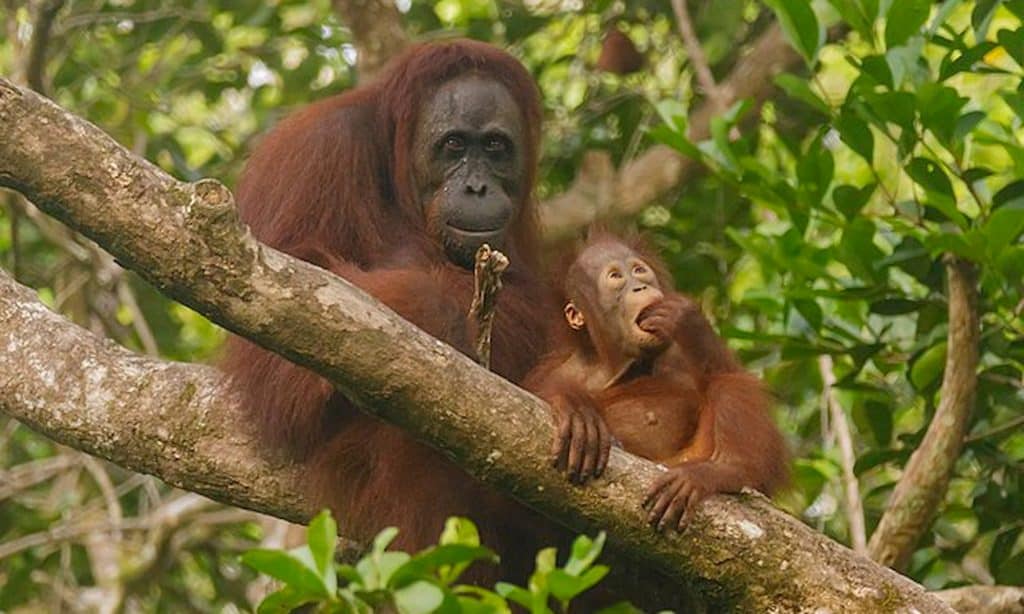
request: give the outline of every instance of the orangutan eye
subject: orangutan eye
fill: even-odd
[[[643,275],[647,273],[648,269],[643,265],[636,265],[634,268],[634,275]]]
[[[465,149],[465,141],[461,136],[453,134],[445,137],[443,145],[447,151],[455,153],[462,153]]]
[[[618,280],[623,278],[622,273],[616,269],[614,269],[609,271],[608,276],[609,278],[613,280]]]
[[[506,139],[498,135],[492,135],[485,138],[485,151],[492,153],[504,153],[508,148],[508,143]]]

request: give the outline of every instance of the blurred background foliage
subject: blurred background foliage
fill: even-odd
[[[935,523],[917,546],[906,573],[932,589],[970,584],[1024,584],[1024,430],[1024,282],[1024,148],[1020,141],[1024,101],[1024,2],[883,0],[773,1],[709,0],[689,2],[688,14],[705,59],[695,63],[687,52],[671,1],[447,0],[429,2],[397,1],[402,31],[415,40],[462,34],[499,44],[518,56],[535,76],[546,104],[541,200],[566,191],[589,151],[604,150],[619,168],[663,142],[704,163],[702,170],[625,221],[648,232],[668,261],[680,288],[696,296],[749,367],[762,375],[779,401],[778,418],[795,451],[794,488],[779,500],[788,511],[840,541],[851,544],[851,516],[841,483],[845,463],[855,476],[868,536],[885,510],[887,498],[936,410],[946,351],[947,315],[942,258],[951,255],[975,263],[980,273],[981,363],[969,434]],[[95,123],[131,149],[180,179],[219,178],[232,185],[254,140],[294,107],[357,84],[358,35],[329,1],[3,0],[0,73],[42,90],[63,106]],[[60,447],[11,421],[0,419],[0,610],[244,610],[266,587],[238,562],[237,554],[256,545],[280,546],[285,529],[277,522],[220,506]],[[0,262],[47,302],[79,323],[138,351],[186,361],[210,361],[224,338],[223,331],[125,272],[98,248],[47,219],[13,193],[0,193]],[[688,141],[685,118],[710,97],[696,75],[701,63],[721,83],[781,14],[785,32],[803,56],[759,107],[739,104],[712,121],[706,142]],[[643,60],[641,69],[621,75],[597,67],[611,31],[626,34]],[[53,20],[42,70],[31,67],[38,23]],[[836,432],[850,431],[856,465],[842,455]]]

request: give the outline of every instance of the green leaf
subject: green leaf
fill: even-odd
[[[357,563],[356,569],[363,578],[365,587],[369,590],[374,590],[386,588],[395,571],[407,563],[411,557],[408,553],[395,551],[376,552],[366,556]]]
[[[993,543],[989,556],[989,565],[990,569],[996,570],[1000,569],[1012,553],[1022,529],[1018,527],[1002,531],[998,534]]]
[[[997,34],[997,40],[1000,44],[1019,66],[1024,67],[1024,27],[1015,30],[1003,29],[999,30]]]
[[[393,596],[395,604],[401,614],[428,614],[436,611],[444,601],[445,595],[442,589],[426,581],[418,581],[394,591]]]
[[[936,382],[944,369],[947,347],[946,341],[942,341],[929,348],[917,357],[911,366],[909,378],[915,389],[922,392]]]
[[[986,252],[991,260],[998,258],[1006,247],[1017,240],[1024,231],[1024,199],[1020,199],[993,212],[982,228],[982,233],[984,237]]]
[[[475,524],[468,518],[453,516],[447,519],[438,544],[446,545],[451,544],[460,544],[470,546],[480,546],[480,540],[479,533]]]
[[[703,161],[703,155],[694,143],[687,138],[683,132],[679,132],[663,124],[652,127],[648,129],[648,133],[653,140],[657,142],[668,146],[696,161]]]
[[[929,159],[915,156],[907,165],[906,169],[909,176],[927,192],[933,192],[944,196],[952,200],[954,196],[952,185],[950,180],[939,164]]]
[[[1024,199],[1024,180],[1018,180],[1010,183],[999,190],[993,197],[992,201],[993,205],[993,209],[997,209],[1007,205],[1016,203]]]
[[[802,102],[817,111],[826,116],[830,115],[830,107],[817,94],[812,91],[809,84],[806,79],[798,77],[789,73],[785,73],[775,76],[775,83],[786,92],[787,95],[794,99]]]
[[[885,56],[879,55],[872,55],[864,57],[860,61],[860,69],[863,74],[869,76],[876,86],[877,84],[891,90],[894,86],[894,79],[890,65]]]
[[[389,583],[392,587],[404,585],[414,579],[424,579],[436,573],[443,584],[452,584],[471,563],[478,561],[498,562],[498,556],[488,548],[457,543],[450,543],[433,547],[415,555],[392,574]]]
[[[817,138],[809,144],[807,149],[797,162],[798,197],[802,204],[809,210],[818,207],[823,200],[831,184],[834,172],[834,161],[831,153],[823,144],[822,139],[823,135],[819,134]]]
[[[495,586],[495,591],[501,596],[512,601],[528,610],[533,610],[534,602],[533,594],[525,589],[509,583],[503,582],[498,582]]]
[[[874,17],[869,17],[865,14],[863,4],[855,0],[829,0],[829,2],[836,10],[842,19],[857,31],[864,40],[869,41],[873,40],[873,27]]]
[[[767,0],[766,4],[775,11],[783,31],[792,46],[802,55],[809,65],[813,65],[816,61],[817,54],[824,42],[824,32],[808,0]]]
[[[922,125],[933,133],[945,144],[951,144],[957,125],[957,120],[963,107],[968,101],[966,97],[961,97],[957,91],[950,87],[931,83],[921,85],[917,93],[917,106]]]
[[[842,140],[855,152],[862,156],[869,164],[873,163],[873,155],[874,139],[870,128],[866,123],[850,111],[844,108],[836,121],[836,127],[839,131]]]
[[[929,16],[932,2],[928,0],[894,0],[891,5],[885,18],[885,43],[887,48],[903,45],[910,37],[919,33]]]
[[[915,157],[906,166],[907,173],[913,181],[923,188],[927,196],[925,204],[942,214],[947,220],[952,221],[962,228],[966,228],[967,225],[963,214],[958,211],[951,182],[946,174],[939,164],[930,159]]]
[[[832,192],[832,199],[836,207],[848,220],[853,219],[870,199],[876,188],[876,184],[872,182],[860,188],[850,185],[844,184],[835,187]]]
[[[987,36],[988,27],[994,12],[1000,3],[999,0],[978,0],[976,3],[971,15],[971,25],[975,32],[975,40],[984,40]]]
[[[962,143],[973,131],[978,124],[988,116],[984,111],[973,111],[961,115],[957,120],[955,129],[953,135],[953,141],[956,143]]]
[[[548,585],[552,595],[562,601],[569,601],[598,583],[609,571],[609,567],[598,565],[588,569],[584,574],[577,576],[558,569],[552,570],[548,577]]]
[[[892,438],[893,428],[893,411],[888,405],[874,400],[867,400],[864,404],[864,413],[873,435],[878,445],[883,446],[887,446],[890,442]]]
[[[587,535],[580,535],[573,542],[569,558],[565,566],[565,571],[572,575],[578,575],[588,568],[598,557],[603,549],[606,539],[606,533],[601,531],[596,538],[592,540]]]
[[[872,112],[875,116],[884,121],[896,125],[905,130],[912,130],[916,116],[916,99],[914,95],[908,92],[897,91],[893,92],[884,92],[879,94],[871,93],[865,93],[864,98]]]
[[[279,580],[292,589],[300,596],[323,598],[329,595],[321,579],[313,568],[292,554],[275,550],[257,549],[244,553],[241,558],[242,562],[252,568],[275,579]]]
[[[874,225],[870,220],[860,217],[851,221],[843,231],[838,248],[838,254],[841,260],[853,274],[862,279],[873,281],[879,276],[875,266],[883,255],[880,249],[875,245],[873,240],[876,230]]]
[[[337,526],[329,510],[322,510],[311,522],[307,530],[307,542],[317,570],[329,592],[333,594],[337,587],[334,565],[334,555],[337,539]]]
[[[302,595],[290,586],[287,586],[268,595],[261,601],[256,610],[257,614],[288,614],[304,604],[314,600],[308,595]]]
[[[884,315],[901,315],[915,312],[921,308],[922,302],[903,298],[890,298],[872,302],[869,308],[869,312]]]

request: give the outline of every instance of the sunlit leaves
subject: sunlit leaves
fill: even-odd
[[[931,0],[897,0],[892,2],[885,18],[885,43],[887,48],[892,48],[903,44],[912,36],[918,33],[928,18],[932,4]]]
[[[807,63],[813,65],[816,61],[818,52],[824,42],[824,30],[817,18],[808,0],[767,0],[767,4],[774,10],[785,35],[794,48],[802,55]]]

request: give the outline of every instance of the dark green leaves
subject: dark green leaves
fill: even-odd
[[[816,61],[817,54],[824,42],[824,32],[815,15],[808,0],[767,0],[767,4],[776,12],[782,29],[790,43],[804,58],[808,64],[813,65]]]
[[[893,0],[885,19],[885,43],[887,48],[903,45],[910,37],[916,35],[927,21],[932,4],[930,0]]]
[[[845,107],[836,120],[836,127],[839,131],[842,140],[854,151],[863,157],[869,164],[873,162],[874,140],[871,130],[866,122]]]

